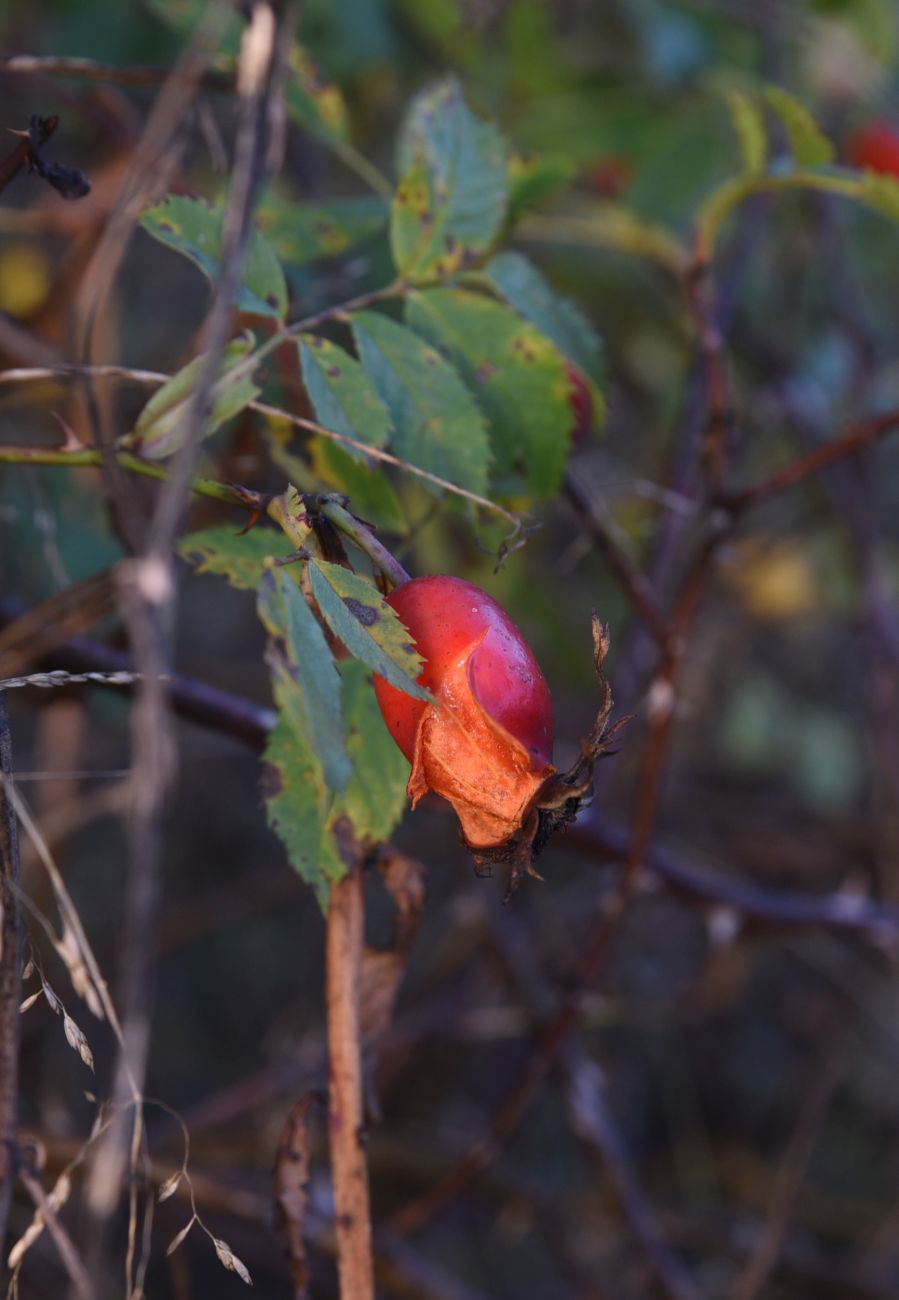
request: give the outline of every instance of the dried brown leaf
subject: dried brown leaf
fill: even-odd
[[[178,1170],[163,1183],[159,1190],[157,1198],[157,1203],[162,1203],[171,1197],[177,1190],[183,1176],[183,1170]]]
[[[418,930],[422,911],[426,898],[426,873],[423,864],[392,849],[387,849],[379,857],[378,868],[385,886],[397,907],[393,946],[405,950],[411,947]]]
[[[296,1300],[304,1300],[308,1293],[309,1273],[303,1236],[303,1229],[309,1201],[308,1186],[310,1171],[310,1111],[317,1098],[314,1093],[307,1093],[292,1108],[285,1122],[278,1144],[274,1174],[275,1200],[275,1230],[287,1257]]]
[[[190,1231],[196,1221],[196,1217],[194,1214],[189,1220],[170,1242],[166,1250],[166,1257],[171,1256],[178,1248],[186,1238]]]
[[[388,1029],[392,1018],[393,1010],[406,965],[406,952],[398,949],[375,949],[367,946],[363,952],[360,982],[360,1028],[363,1044],[367,1052],[373,1052]]]
[[[217,1256],[225,1268],[236,1273],[248,1285],[252,1285],[251,1275],[246,1267],[242,1262],[233,1252],[225,1241],[212,1237],[213,1242]]]

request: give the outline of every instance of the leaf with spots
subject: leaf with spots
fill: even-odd
[[[597,386],[603,379],[602,344],[596,331],[586,317],[574,303],[557,293],[533,264],[520,253],[504,252],[491,259],[482,273],[492,290],[505,300],[520,315],[555,343],[564,356]]]
[[[398,457],[455,484],[481,494],[486,490],[490,451],[483,414],[455,368],[421,337],[386,316],[371,312],[358,312],[351,318],[360,359],[389,413],[394,431],[390,444]]]
[[[301,44],[294,44],[289,57],[284,92],[284,100],[289,115],[301,126],[320,136],[343,141],[348,138],[348,116],[345,102],[339,88],[325,76],[306,49]]]
[[[572,413],[569,403],[570,382],[563,359],[555,344],[506,306],[488,297],[457,289],[438,288],[411,293],[407,300],[407,322],[453,361],[477,395],[488,420],[497,476],[504,476],[522,470],[533,492],[550,496],[558,487],[567,464]]]
[[[139,223],[152,237],[190,259],[211,282],[215,282],[220,272],[224,209],[222,204],[214,205],[199,199],[170,195],[158,205],[144,212]],[[241,311],[283,319],[287,309],[288,296],[283,271],[272,247],[260,231],[254,228],[249,239],[241,280],[235,292],[234,303]]]
[[[390,735],[380,713],[366,666],[355,660],[343,660],[339,666],[342,683],[342,704],[347,730],[347,746],[353,765],[353,773],[345,792],[336,802],[328,821],[331,825],[342,813],[349,817],[358,838],[374,841],[384,840],[392,834],[406,807],[406,785],[409,774],[409,765]]]
[[[417,698],[430,699],[430,694],[415,681],[421,671],[423,660],[416,650],[409,633],[396,614],[370,582],[348,569],[315,557],[309,565],[312,590],[322,614],[332,631],[343,642],[350,654],[402,691]]]
[[[188,420],[193,402],[197,379],[204,362],[203,356],[196,358],[160,387],[141,410],[133,430],[121,440],[120,445],[130,447],[147,459],[156,460],[170,456],[184,445],[188,430]],[[255,337],[247,331],[228,343],[223,352],[219,376],[213,383],[210,393],[211,408],[202,432],[202,438],[207,438],[226,421],[240,413],[262,391],[252,378],[258,364],[253,351]]]
[[[284,844],[290,864],[314,890],[322,909],[326,909],[330,885],[340,880],[346,871],[331,834],[325,830],[330,801],[325,799],[313,756],[302,743],[287,718],[282,714],[266,743],[262,784],[269,824]]]
[[[271,192],[265,197],[257,210],[256,219],[277,255],[290,265],[299,266],[324,258],[338,257],[359,245],[375,239],[387,228],[388,208],[381,199],[368,197],[339,199],[323,202],[299,202]]]
[[[256,590],[266,569],[266,558],[280,557],[291,554],[290,545],[282,533],[266,527],[257,527],[244,534],[239,534],[232,527],[222,526],[197,531],[182,537],[177,546],[178,554],[195,565],[197,572],[224,576],[232,587],[244,590]]]
[[[333,431],[376,447],[383,446],[391,432],[389,415],[371,380],[361,364],[335,343],[307,333],[299,338],[298,345],[304,383],[319,422]],[[347,453],[366,463],[364,454],[347,447]]]
[[[492,245],[502,226],[508,202],[507,144],[496,127],[477,118],[466,106],[458,81],[453,76],[420,93],[412,102],[400,135],[399,170],[402,178],[392,203],[390,231],[393,255],[398,272],[414,282],[447,275],[477,260]]]
[[[340,700],[340,685],[334,659],[321,626],[293,580],[282,567],[264,572],[260,582],[258,596],[258,614],[272,640],[268,656],[276,702],[282,715],[288,718],[299,740],[321,766],[325,782],[331,791],[342,792],[350,779],[351,769],[345,743]]]

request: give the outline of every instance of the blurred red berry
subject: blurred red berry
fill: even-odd
[[[593,398],[590,386],[582,372],[567,361],[564,368],[570,384],[568,401],[574,417],[571,429],[572,439],[575,444],[580,444],[588,437],[592,429],[594,415]]]
[[[629,159],[620,155],[609,155],[599,159],[590,166],[585,174],[586,183],[590,190],[600,198],[611,199],[619,197],[629,185],[633,177],[633,165]]]
[[[847,152],[849,161],[854,167],[879,173],[899,177],[899,128],[883,122],[874,122],[858,130],[850,139]]]

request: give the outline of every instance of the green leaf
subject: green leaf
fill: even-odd
[[[536,206],[572,177],[576,169],[574,163],[570,160],[540,154],[514,152],[508,158],[507,183],[509,194],[507,224],[512,227],[529,210]]]
[[[297,202],[270,193],[257,210],[256,219],[278,256],[292,265],[303,265],[321,258],[339,256],[351,248],[376,237],[386,228],[389,210],[382,200],[375,198],[336,199],[329,202]]]
[[[263,788],[269,824],[283,842],[291,865],[315,891],[322,909],[326,910],[330,886],[345,875],[346,867],[337,851],[332,834],[324,829],[328,810],[324,805],[314,759],[300,741],[287,718],[281,715],[267,742],[263,757],[266,765],[263,777]]]
[[[387,532],[401,536],[408,535],[408,526],[402,506],[383,466],[371,468],[364,466],[338,444],[323,438],[316,438],[310,448],[314,471],[327,486],[349,496],[353,513]]]
[[[448,78],[418,95],[413,101],[401,132],[398,164],[402,177],[391,208],[391,244],[397,269],[403,275],[414,280],[444,276],[473,261],[491,246],[503,223],[507,206],[507,146],[497,128],[476,118],[466,106],[456,78]]]
[[[602,346],[598,334],[579,308],[567,299],[557,294],[533,264],[520,253],[506,252],[493,258],[485,268],[484,275],[493,289],[523,317],[554,342],[561,352],[589,379],[598,385],[603,379]]]
[[[340,698],[340,682],[333,657],[321,626],[294,582],[283,569],[269,569],[261,579],[258,598],[259,617],[270,634],[283,644],[284,654],[276,652],[271,658],[276,698],[280,711],[290,719],[300,741],[313,753],[320,764],[327,787],[336,792],[344,791],[352,773],[345,743]]]
[[[809,110],[797,99],[779,87],[769,86],[762,91],[765,100],[781,120],[787,132],[791,150],[798,166],[824,166],[833,161],[834,153],[833,146],[820,129]]]
[[[360,660],[397,688],[417,698],[430,699],[430,694],[415,681],[421,671],[423,660],[416,650],[408,631],[371,583],[353,572],[338,565],[317,558],[310,561],[309,570],[313,593],[326,622],[354,657]]]
[[[350,497],[352,512],[385,531],[405,537],[408,532],[408,526],[403,508],[382,466],[370,469],[358,462],[338,444],[323,437],[314,437],[308,446],[309,464],[289,448],[294,429],[269,430],[268,438],[272,460],[292,481],[301,483],[307,491],[321,490],[322,485]]]
[[[304,383],[319,422],[333,431],[375,447],[383,446],[391,432],[389,415],[371,380],[360,363],[336,344],[318,336],[307,334],[299,337],[298,345]],[[363,453],[347,448],[347,452],[367,463]]]
[[[755,102],[748,95],[734,89],[726,95],[733,125],[740,147],[743,163],[744,174],[755,175],[763,171],[767,160],[768,144],[764,119]]]
[[[348,136],[348,114],[341,92],[322,72],[305,48],[296,43],[291,50],[284,92],[285,103],[289,114],[296,122],[317,134],[339,140],[346,140]]]
[[[171,455],[183,445],[187,432],[187,418],[193,401],[197,378],[204,363],[203,356],[196,358],[158,389],[142,409],[132,432],[123,439],[121,445],[132,447],[151,461]],[[242,335],[230,342],[224,350],[220,372],[211,389],[211,409],[201,436],[207,438],[226,421],[236,415],[258,396],[261,390],[250,378],[258,365],[252,351],[256,338],[246,330]]]
[[[244,590],[256,590],[262,578],[268,557],[281,557],[290,554],[291,547],[283,534],[270,528],[257,527],[244,534],[237,534],[231,527],[223,526],[197,531],[182,537],[177,546],[178,554],[194,564],[198,573],[208,573],[226,577],[231,586]]]
[[[382,314],[363,312],[353,314],[352,323],[361,360],[390,415],[394,430],[392,447],[399,458],[455,484],[481,494],[485,491],[490,453],[483,415],[459,375],[435,349],[408,329]]]
[[[291,865],[314,889],[322,909],[326,910],[330,887],[347,873],[336,839],[337,824],[347,818],[357,839],[368,844],[389,837],[405,810],[409,766],[389,734],[378,709],[368,670],[354,659],[339,664],[342,712],[347,724],[347,746],[354,768],[345,792],[329,801],[322,796],[314,761],[283,713],[268,740],[264,756],[267,765],[263,781],[269,823],[285,845]]]
[[[509,308],[491,298],[456,289],[438,288],[411,293],[407,301],[407,320],[436,347],[447,353],[472,387],[488,417],[497,474],[505,474],[523,466],[533,492],[548,496],[557,489],[567,464],[572,413],[569,403],[570,382],[562,357],[554,343]]]
[[[162,203],[148,210],[142,215],[140,223],[146,231],[159,241],[186,256],[213,282],[218,275],[220,268],[224,209],[221,204],[212,205],[204,201],[170,194]],[[271,246],[259,230],[254,229],[249,240],[241,283],[235,294],[235,305],[242,311],[283,319],[287,309],[287,288],[282,269]]]
[[[347,726],[347,745],[353,764],[353,774],[345,792],[336,804],[329,821],[344,813],[349,817],[358,836],[375,841],[384,840],[393,832],[405,809],[409,765],[390,735],[379,710],[368,670],[357,660],[344,660],[339,666],[342,683],[342,704]]]

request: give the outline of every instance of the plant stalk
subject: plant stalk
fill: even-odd
[[[328,909],[326,951],[326,989],[329,1051],[329,1135],[331,1150],[336,1235],[341,1300],[374,1300],[371,1222],[363,1127],[363,1087],[360,1034],[359,989],[364,931],[364,905],[362,869],[358,864],[350,868],[348,875],[332,888]]]

